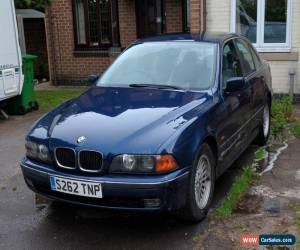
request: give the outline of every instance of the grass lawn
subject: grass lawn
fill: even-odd
[[[295,124],[293,124],[291,129],[292,133],[296,136],[300,136],[300,120],[297,121],[293,123]]]
[[[36,97],[39,104],[40,110],[45,111],[46,111],[55,107],[65,101],[73,98],[78,96],[86,90],[86,88],[80,88],[76,89],[65,89],[45,90],[37,90],[36,93]]]
[[[243,173],[241,175],[237,177],[230,189],[227,195],[222,201],[218,208],[217,208],[213,212],[213,217],[217,219],[220,219],[229,218],[232,214],[242,196],[246,193],[254,180],[257,176],[257,174],[252,166],[248,166],[243,169]]]

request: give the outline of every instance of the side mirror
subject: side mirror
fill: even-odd
[[[244,77],[234,77],[227,80],[225,88],[225,92],[230,93],[242,90],[244,89],[246,84],[245,79]]]
[[[99,78],[99,75],[93,74],[92,74],[88,76],[88,80],[87,78],[89,84],[91,85],[95,83]]]

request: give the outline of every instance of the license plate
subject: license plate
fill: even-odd
[[[50,179],[51,189],[55,191],[69,194],[87,197],[98,198],[102,198],[102,188],[101,183],[97,182],[84,181],[55,176],[50,176]]]

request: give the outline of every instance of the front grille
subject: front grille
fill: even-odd
[[[89,172],[98,172],[101,170],[103,157],[101,153],[96,151],[90,151],[84,150],[79,152],[79,166],[81,170]]]
[[[55,155],[56,161],[59,167],[71,169],[75,169],[76,167],[76,155],[74,150],[67,148],[56,148],[55,153]]]

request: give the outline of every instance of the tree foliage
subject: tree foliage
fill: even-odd
[[[15,4],[15,7],[20,9],[29,8],[41,10],[43,10],[50,4],[51,0],[14,0]]]

